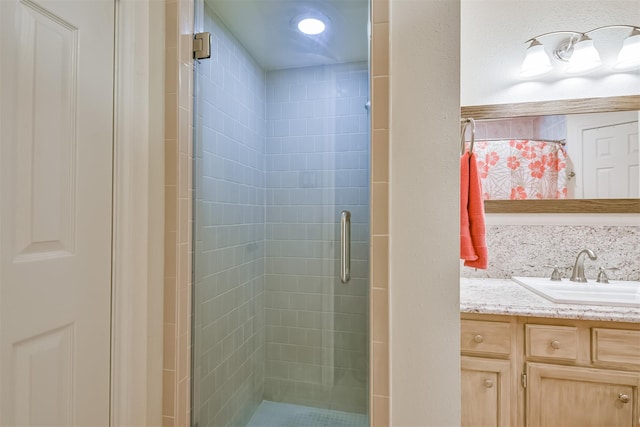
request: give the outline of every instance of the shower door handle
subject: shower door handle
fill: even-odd
[[[340,260],[340,278],[342,283],[346,283],[350,281],[351,275],[350,276],[351,256],[350,252],[351,248],[351,213],[346,210],[341,211],[340,232],[340,250],[341,255]]]

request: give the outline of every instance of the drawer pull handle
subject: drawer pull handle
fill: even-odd
[[[630,397],[628,395],[621,393],[618,395],[618,399],[623,403],[628,403],[630,401]]]
[[[553,349],[560,349],[560,342],[556,340],[552,340],[550,344]]]
[[[474,340],[477,343],[482,343],[484,339],[483,336],[478,334],[479,335],[475,335]]]
[[[484,386],[487,388],[492,388],[494,384],[492,380],[488,379],[484,380]],[[627,398],[628,400],[628,395]]]

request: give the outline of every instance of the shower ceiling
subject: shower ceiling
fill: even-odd
[[[205,0],[257,62],[266,70],[283,69],[336,63],[366,61],[368,57],[368,0]],[[305,35],[297,30],[297,18],[306,17],[315,17],[319,14],[328,18],[327,29],[324,33],[314,36]]]

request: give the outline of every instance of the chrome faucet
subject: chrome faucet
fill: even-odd
[[[578,253],[573,268],[572,274],[570,280],[574,282],[579,282],[583,283],[588,281],[587,280],[584,274],[584,259],[583,255],[587,254],[591,260],[596,260],[597,256],[592,250],[588,249],[584,249]]]

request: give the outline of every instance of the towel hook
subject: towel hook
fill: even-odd
[[[470,122],[471,126],[471,139],[469,149],[469,154],[473,153],[473,151],[475,140],[475,120],[472,118],[467,118],[465,119],[460,119],[463,123],[461,133],[461,154],[464,154],[465,150],[465,135],[467,126]]]

